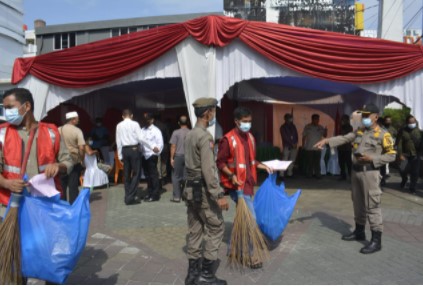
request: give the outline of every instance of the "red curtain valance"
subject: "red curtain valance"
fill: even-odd
[[[412,45],[377,39],[373,39],[270,23],[248,21],[220,16],[208,16],[195,19],[179,24],[174,24],[104,40],[38,56],[33,58],[19,58],[15,60],[12,78],[14,84],[18,83],[29,73],[42,80],[55,85],[75,88],[91,86],[113,80],[128,74],[159,57],[189,36],[191,36],[204,45],[211,45],[222,47],[229,44],[233,39],[238,38],[252,49],[280,65],[304,74],[325,79],[353,83],[369,83],[386,81],[401,77],[423,68],[423,50],[421,46]]]

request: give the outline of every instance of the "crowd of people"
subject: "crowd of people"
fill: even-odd
[[[122,113],[122,120],[116,127],[116,146],[117,158],[122,162],[124,171],[124,204],[129,205],[142,203],[138,188],[142,170],[147,182],[147,191],[143,201],[152,202],[160,200],[167,173],[171,170],[173,191],[171,202],[179,203],[182,199],[186,202],[188,227],[187,250],[189,265],[185,284],[227,284],[215,276],[217,253],[223,238],[224,226],[222,211],[229,208],[226,194],[236,203],[240,198],[238,190],[243,190],[242,198],[246,203],[253,217],[255,216],[252,200],[257,179],[257,168],[273,174],[273,169],[258,161],[256,157],[256,142],[251,130],[253,119],[251,110],[238,106],[233,113],[234,128],[222,135],[216,147],[214,138],[207,129],[216,123],[216,98],[201,98],[192,103],[197,121],[191,130],[187,115],[178,117],[179,128],[172,132],[152,113],[144,112],[141,124],[134,120],[132,111],[126,108]],[[409,191],[415,194],[423,149],[422,133],[414,116],[408,116],[401,128],[395,129],[389,116],[379,119],[379,110],[375,105],[369,104],[361,109],[362,125],[354,131],[348,115],[342,116],[338,136],[327,138],[327,128],[320,125],[318,114],[313,114],[302,132],[302,148],[307,161],[305,177],[321,178],[320,162],[322,147],[338,148],[339,165],[341,170],[340,180],[351,179],[355,230],[341,238],[346,241],[365,240],[365,224],[369,221],[372,234],[370,242],[361,249],[361,253],[370,254],[380,250],[383,227],[381,209],[381,186],[386,182],[390,164],[397,160],[402,180],[399,187],[404,188],[410,179]],[[66,123],[58,128],[53,124],[37,122],[33,114],[34,100],[29,90],[15,87],[3,95],[6,123],[0,125],[0,211],[4,213],[11,192],[21,192],[27,185],[23,175],[33,176],[40,173],[55,179],[56,188],[62,192],[62,197],[72,203],[78,197],[80,180],[86,156],[100,156],[105,163],[113,164],[110,154],[111,143],[109,131],[102,124],[101,118],[96,118],[96,126],[86,137],[78,126],[79,116],[75,110],[65,114]],[[286,179],[295,175],[295,163],[299,149],[299,135],[291,114],[285,114],[280,133],[283,142],[282,159],[295,162],[283,174]],[[262,261],[254,256],[252,249],[248,266],[255,269],[262,267]],[[26,170],[22,169],[22,160],[29,155]],[[111,170],[111,166],[106,164],[101,168],[107,172]]]

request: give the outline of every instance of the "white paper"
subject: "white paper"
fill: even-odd
[[[287,170],[287,169],[292,162],[293,161],[288,161],[274,160],[270,160],[272,161],[267,161],[263,162],[261,162],[274,170],[280,170],[282,171]]]
[[[29,191],[33,196],[44,197],[52,197],[58,194],[60,194],[60,192],[56,190],[54,179],[52,178],[47,179],[47,177],[43,174],[39,174],[34,176],[29,180]]]

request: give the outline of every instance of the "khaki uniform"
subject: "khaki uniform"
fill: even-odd
[[[353,158],[353,167],[351,179],[352,189],[352,196],[354,211],[355,222],[360,225],[365,225],[368,218],[372,232],[373,231],[383,232],[381,208],[381,196],[382,192],[380,188],[380,184],[381,176],[379,170],[380,167],[395,160],[395,153],[393,140],[389,132],[378,126],[373,129],[360,129],[343,136],[339,136],[328,139],[330,147],[336,147],[345,144],[353,144],[353,153],[359,153],[367,155],[373,158],[373,162],[364,164],[360,163],[354,155]]]
[[[185,141],[185,162],[187,174],[187,179],[185,188],[183,192],[183,198],[186,200],[189,232],[187,246],[188,259],[198,259],[202,257],[202,241],[205,240],[204,251],[204,258],[210,260],[216,260],[218,251],[223,238],[224,230],[224,222],[222,212],[217,203],[218,195],[221,191],[217,177],[217,170],[213,151],[214,145],[214,141],[212,135],[204,128],[197,124],[186,136]],[[193,188],[191,184],[194,181],[201,181],[202,197],[200,202],[195,202],[194,197]]]

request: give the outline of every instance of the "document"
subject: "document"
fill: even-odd
[[[58,194],[60,194],[60,192],[56,190],[55,184],[53,178],[46,178],[45,174],[39,174],[32,177],[29,181],[29,191],[33,196],[44,197],[52,197]]]
[[[280,170],[282,171],[287,170],[287,169],[292,162],[293,161],[288,161],[274,160],[270,160],[272,161],[267,161],[261,162],[269,167],[270,167],[274,170]]]

